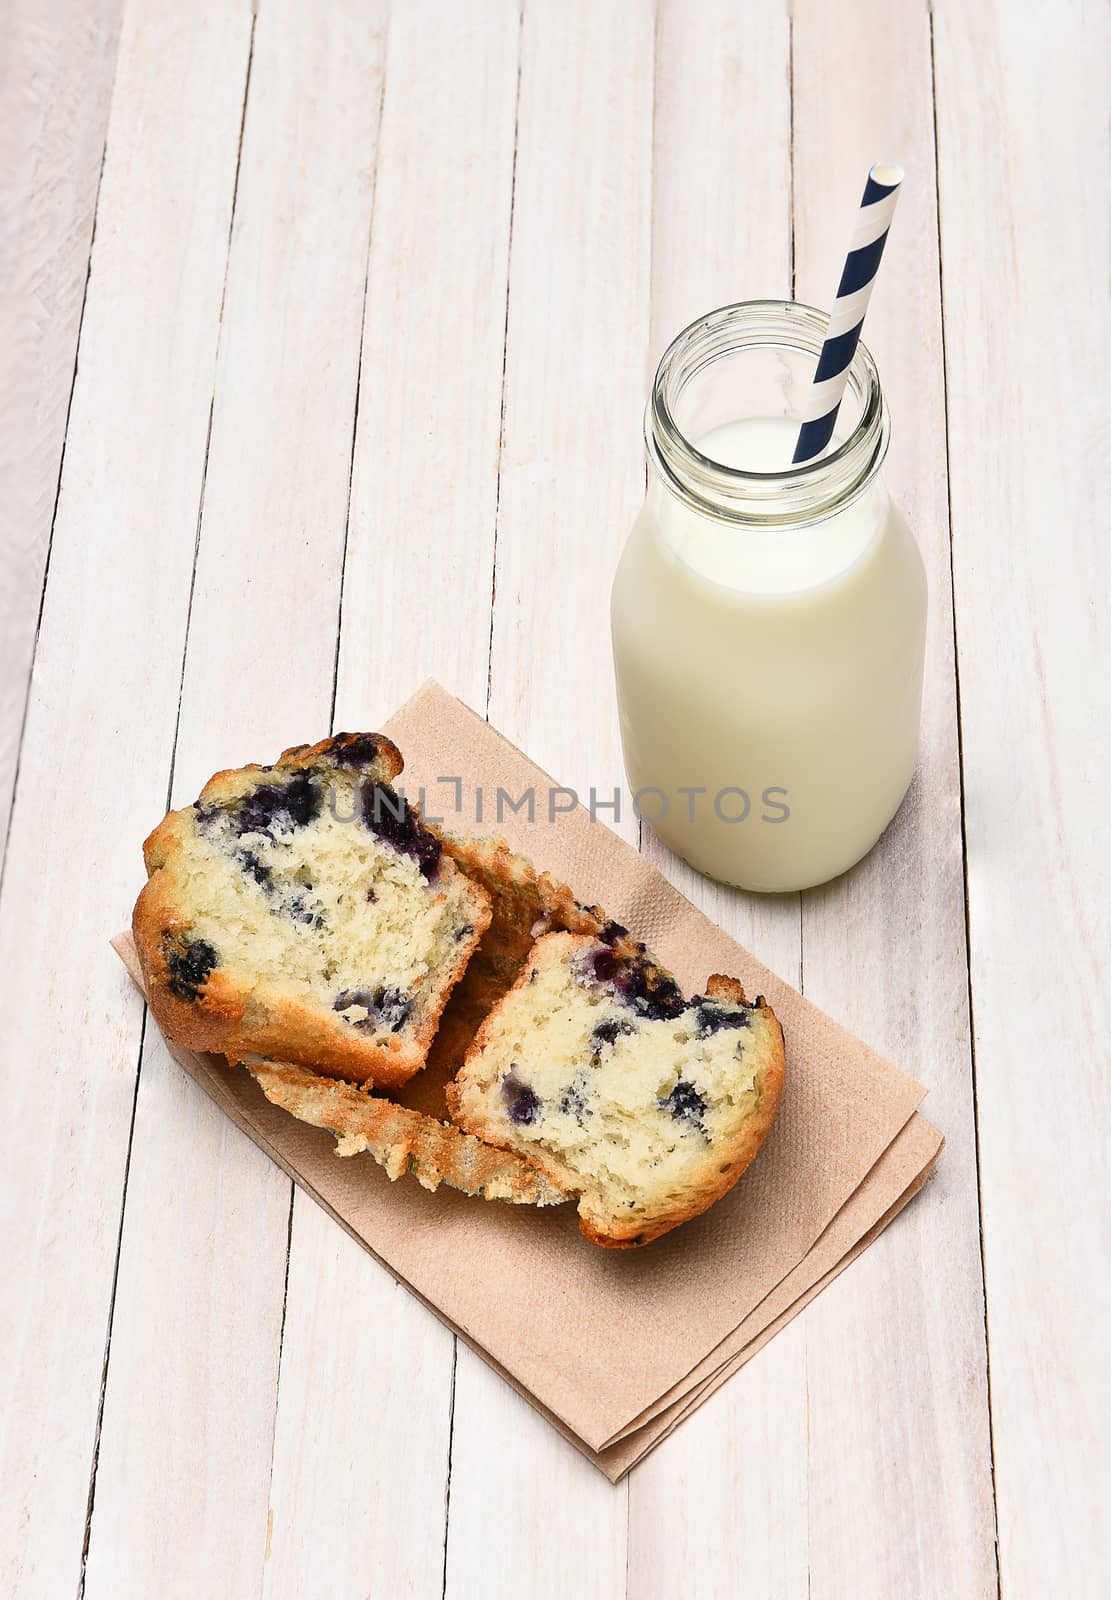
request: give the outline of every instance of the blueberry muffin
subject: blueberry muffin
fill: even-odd
[[[685,999],[675,980],[617,925],[610,923],[598,935],[551,932],[537,940],[514,985],[483,1023],[447,1096],[453,1119],[469,1133],[524,1156],[579,1200],[580,1228],[595,1243],[616,1248],[642,1245],[705,1210],[731,1188],[755,1156],[775,1117],[785,1072],[780,1024],[761,997],[750,1005],[736,979],[712,976],[704,994]]]
[[[486,1144],[454,1126],[344,1082],[324,1078],[296,1065],[248,1057],[242,1063],[253,1075],[268,1099],[302,1121],[330,1130],[337,1139],[337,1154],[346,1157],[368,1151],[392,1180],[410,1172],[426,1189],[435,1190],[441,1183],[472,1196],[538,1206],[561,1204],[568,1196],[548,1176],[516,1154]]]
[[[445,1003],[490,922],[490,897],[464,874],[391,784],[404,766],[398,749],[382,735],[340,734],[314,745],[291,748],[271,766],[249,766],[215,775],[192,806],[168,814],[143,846],[148,878],[134,910],[133,930],[153,1015],[168,1038],[191,1049],[268,1056],[356,1082],[398,1088],[423,1065]]]

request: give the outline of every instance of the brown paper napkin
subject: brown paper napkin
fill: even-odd
[[[750,994],[765,993],[782,1021],[787,1041],[787,1082],[778,1119],[761,1154],[735,1189],[709,1213],[640,1251],[609,1253],[581,1239],[573,1206],[541,1211],[477,1201],[443,1188],[433,1195],[405,1179],[393,1185],[368,1155],[339,1159],[330,1134],[298,1122],[267,1102],[249,1074],[216,1058],[170,1048],[177,1060],[233,1120],[389,1270],[499,1371],[615,1482],[857,1255],[920,1187],[941,1146],[941,1138],[916,1111],[925,1090],[811,1005],[697,911],[642,857],[581,807],[549,817],[550,779],[483,721],[435,685],[427,685],[386,727],[406,756],[405,791],[450,826],[498,833],[645,939],[688,988],[698,988],[716,970],[739,976]],[[516,799],[533,789],[535,815],[507,810],[494,822],[498,788]],[[138,982],[129,934],[112,942]]]

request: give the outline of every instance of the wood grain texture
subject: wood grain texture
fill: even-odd
[[[645,352],[650,306],[650,221],[654,34],[651,8],[627,1],[599,9],[585,1],[540,0],[525,10],[506,354],[504,417],[498,508],[496,586],[490,661],[489,718],[540,765],[586,798],[592,786],[605,799],[621,781],[608,625],[608,578],[644,491],[639,419],[645,401]],[[637,825],[626,809],[617,830],[634,839]]]
[[[391,19],[379,178],[369,272],[336,693],[337,726],[377,726],[431,675],[481,711],[487,680],[520,22],[513,0],[485,4],[481,29],[473,26],[473,14],[449,0],[418,0],[395,10]]]
[[[929,19],[925,5],[903,4],[894,28],[883,0],[859,0],[851,28],[819,0],[797,0],[794,9],[796,272],[798,298],[827,306],[840,270],[844,239],[868,169],[875,160],[900,161],[908,174],[866,327],[894,420],[885,480],[918,538],[927,566],[930,598],[921,752],[913,787],[896,820],[869,858],[844,877],[803,897],[803,972],[806,994],[922,1081],[930,1091],[925,1109],[947,1138],[936,1176],[918,1202],[807,1314],[807,1387],[810,1422],[810,1592],[814,1600],[845,1594],[995,1595],[996,1578],[972,1077],[970,1057],[947,503],[945,418],[934,167]]]
[[[0,964],[5,986],[6,1113],[1,1130],[7,1270],[20,1294],[3,1296],[3,1522],[0,1589],[8,1595],[53,1597],[76,1588],[80,1571],[143,1011],[105,940],[105,928],[122,926],[135,891],[138,841],[165,804],[214,364],[250,24],[249,7],[149,5],[131,11],[124,24],[48,587],[29,706],[0,917]]]
[[[667,0],[658,8],[654,133],[651,361],[645,373],[643,405],[656,361],[677,332],[705,310],[737,300],[789,296],[791,279],[790,32],[786,6],[741,6],[722,0],[702,5],[696,28],[688,4]],[[685,1593],[722,1597],[735,1593],[738,1580],[754,1595],[803,1595],[807,1571],[805,1337],[800,1324],[742,1372],[686,1426],[635,1470],[630,1480],[629,1592],[645,1600]],[[796,985],[802,968],[799,895],[747,896],[706,880],[683,863],[645,828],[641,848],[678,888],[723,927]]]
[[[541,1600],[622,1596],[626,1595],[627,1498],[624,1486],[611,1486],[593,1466],[495,1372],[463,1345],[458,1346],[450,1509],[445,1574],[445,1600],[469,1600],[477,1594],[505,1597],[527,1594]]]
[[[148,1023],[133,1141],[83,1593],[92,1600],[128,1600],[157,1593],[172,1600],[194,1594],[216,1572],[229,1593],[249,1593],[255,1585],[264,1546],[291,1186],[278,1168],[241,1134],[169,1056],[153,1024]]]
[[[444,1555],[443,1517],[449,1464],[453,1336],[314,1204],[299,1193],[295,1210],[262,1593],[266,1600],[303,1600],[307,1596],[389,1595],[431,1597],[440,1596]]]
[[[807,1394],[805,1380],[807,1338],[805,1313],[796,1318],[683,1424],[631,1475],[628,1594],[636,1600],[683,1594],[706,1600],[730,1600],[749,1594],[770,1600],[804,1600],[808,1584]]]
[[[371,209],[382,35],[375,12],[360,3],[334,8],[336,27],[322,28],[296,0],[266,0],[253,31],[186,655],[175,756],[173,803],[187,804],[212,772],[317,736],[328,726],[350,468],[350,445]],[[286,1177],[229,1128],[169,1057],[155,1028],[148,1028],[138,1097],[87,1570],[87,1596],[196,1595],[218,1574],[223,1591],[246,1594],[257,1587],[265,1549],[291,1197]],[[305,617],[329,619],[306,629]]]
[[[7,0],[0,16],[0,304],[0,860],[4,851],[70,401],[118,37],[121,0]]]
[[[1111,934],[1109,683],[1105,600],[1111,580],[1106,524],[1109,477],[1106,356],[1111,319],[1106,289],[1111,259],[1105,187],[1109,164],[1106,83],[1111,30],[1105,7],[1047,3],[1023,5],[937,6],[935,42],[956,607],[963,727],[972,985],[1001,1579],[1004,1595],[1064,1594],[1094,1600],[1111,1584],[1105,1501],[1111,1466],[1109,1366],[1111,1243],[1106,1154],[1111,1128],[1105,954]],[[1030,1007],[1038,1013],[1036,1054],[1030,1049]]]

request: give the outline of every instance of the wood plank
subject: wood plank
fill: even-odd
[[[789,23],[785,6],[739,7],[727,0],[703,0],[695,28],[689,6],[666,0],[658,12],[653,207],[652,363],[675,334],[701,312],[734,300],[791,296]],[[636,1596],[732,1595],[741,1574],[746,1592],[763,1595],[804,1595],[807,1562],[805,1368],[805,1336],[800,1322],[785,1332],[631,1475],[630,1485],[629,1588]],[[796,984],[801,972],[799,895],[748,896],[710,882],[687,867],[645,828],[642,849],[699,908]]]
[[[0,915],[0,966],[15,1002],[6,1009],[7,1110],[1,1135],[8,1273],[20,1290],[3,1301],[3,1481],[0,1590],[25,1597],[72,1592],[79,1580],[143,1010],[106,941],[127,917],[138,877],[137,844],[165,803],[213,375],[250,25],[250,6],[150,4],[132,8],[123,27],[77,378]]]
[[[1106,1154],[1111,1132],[1105,955],[1111,938],[1109,821],[1111,678],[1104,600],[1109,590],[1106,365],[1111,319],[1106,289],[1111,262],[1107,209],[1096,195],[1109,163],[1106,85],[1111,23],[1105,7],[1076,0],[1058,5],[936,7],[935,37],[954,561],[964,752],[972,986],[1001,1580],[1006,1595],[1105,1596],[1109,1587],[1105,1486],[1111,1478],[1108,1282],[1111,1260]]]
[[[807,1412],[805,1319],[800,1315],[694,1413],[630,1476],[629,1595],[637,1600],[689,1594],[703,1600],[735,1600],[738,1595],[804,1600],[807,1593],[808,1483],[806,1469]]]
[[[849,19],[815,0],[797,0],[794,10],[796,268],[799,299],[828,305],[865,174],[875,160],[902,161],[909,173],[865,330],[893,412],[893,442],[884,475],[920,541],[930,580],[930,613],[921,757],[911,794],[880,846],[856,870],[803,898],[803,957],[806,994],[926,1083],[930,1091],[925,1110],[947,1138],[936,1178],[900,1220],[807,1314],[807,1385],[810,1425],[810,1595],[994,1595],[996,1575],[967,985],[947,503],[945,422],[935,196],[929,19],[925,4],[903,5],[895,28],[884,0],[862,0]]]
[[[85,1594],[90,1600],[195,1595],[202,1578],[235,1595],[256,1587],[264,1547],[291,1188],[281,1171],[245,1138],[169,1056],[153,1023],[148,1020],[130,1165],[85,1576]]]
[[[442,1588],[444,1507],[449,1463],[454,1338],[406,1289],[398,1285],[316,1205],[297,1194],[263,1583],[265,1600],[303,1600],[304,1596],[389,1595],[440,1596]]]
[[[443,0],[424,0],[394,10],[390,20],[366,306],[336,698],[336,726],[374,727],[432,672],[481,707],[486,683],[517,70],[518,16],[512,1],[486,8],[480,30],[466,11]],[[300,1195],[295,1203],[271,1497],[272,1534],[263,1585],[267,1599],[310,1594],[441,1594],[455,1345],[452,1336]]]
[[[255,24],[176,750],[173,801],[186,804],[213,771],[323,733],[330,711],[382,67],[380,12],[351,0],[325,29],[297,0],[266,0]],[[282,1173],[236,1132],[176,1066],[152,1026],[147,1034],[138,1099],[87,1572],[88,1597],[253,1593],[262,1582],[290,1221],[291,1187]]]
[[[586,797],[593,785],[604,798],[621,782],[608,621],[609,575],[642,497],[644,478],[639,419],[645,402],[645,347],[649,324],[653,31],[650,10],[632,3],[605,8],[547,0],[525,13],[506,360],[504,429],[500,476],[495,610],[491,649],[490,720],[548,771]],[[636,825],[627,808],[617,831],[635,839]]]
[[[451,0],[415,0],[391,16],[387,95],[383,109],[382,158],[368,284],[358,428],[354,456],[336,706],[338,727],[377,726],[431,675],[481,711],[487,679],[518,56],[519,17],[513,0],[493,0],[482,8],[482,27]]]
[[[477,1594],[545,1600],[626,1595],[627,1494],[623,1485],[615,1487],[481,1359],[460,1343],[458,1351],[445,1600],[469,1600]]]
[[[648,337],[653,16],[648,6],[548,2],[525,7],[510,278],[494,619],[491,638],[490,719],[563,782],[611,792],[621,779],[609,649],[607,576],[644,489],[638,418],[644,402],[645,343]],[[523,1589],[591,1598],[625,1593],[626,1489],[614,1489],[468,1351],[459,1349],[446,1588],[449,1596],[517,1594]],[[490,1558],[490,1506],[497,1507],[498,1560]]]
[[[10,0],[4,9],[4,46],[0,54],[0,253],[0,602],[0,860],[4,852],[71,393],[118,38],[121,0],[71,0],[46,15],[37,0]]]

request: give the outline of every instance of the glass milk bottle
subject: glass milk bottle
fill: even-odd
[[[813,308],[791,303],[754,301],[713,311],[679,334],[660,361],[646,415],[648,495],[620,559],[612,593],[612,633],[625,768],[642,817],[690,865],[722,882],[761,892],[794,890],[819,884],[846,870],[870,850],[894,815],[912,778],[918,743],[927,596],[923,558],[880,478],[890,425],[874,362],[862,344],[852,362],[834,440],[825,454],[802,465],[791,465],[804,393],[812,378],[828,319]]]

